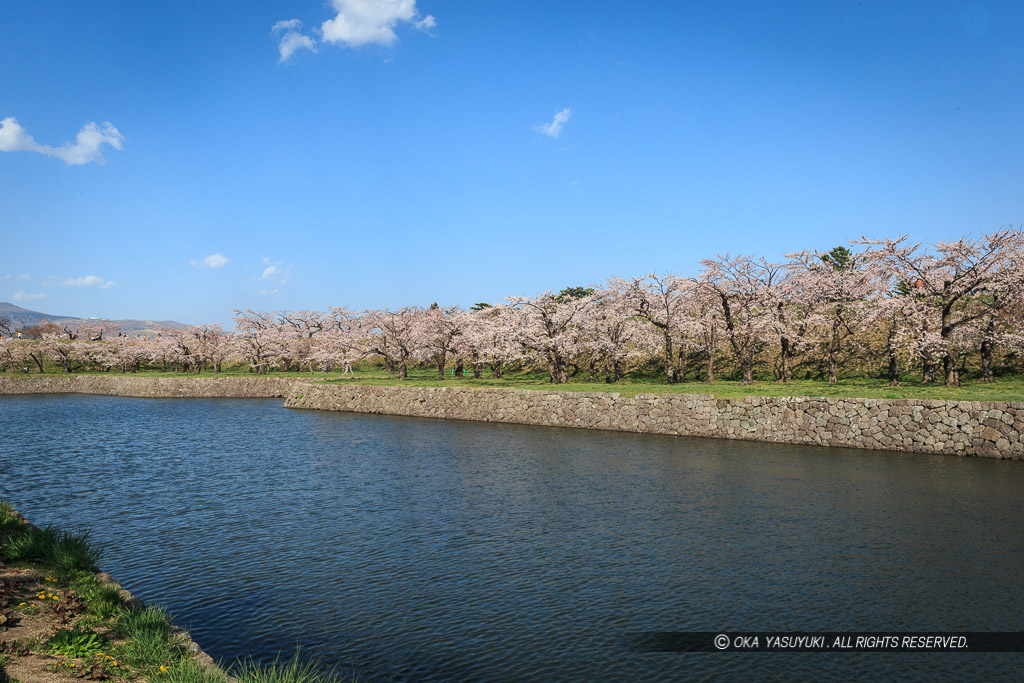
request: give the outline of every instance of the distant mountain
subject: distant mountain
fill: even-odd
[[[44,318],[51,321],[58,322],[75,319],[73,317],[48,314],[38,312],[23,308],[7,302],[0,302],[0,317],[4,317],[9,319],[16,324],[17,327],[29,327],[38,324]]]
[[[0,302],[0,318],[6,318],[10,320],[13,327],[20,329],[35,326],[45,321],[56,322],[72,328],[88,324],[104,324],[111,328],[118,327],[118,331],[130,334],[150,334],[162,328],[182,328],[188,326],[180,322],[172,321],[137,320],[131,319],[114,320],[102,318],[83,318],[72,316],[55,315],[26,309],[7,302]]]

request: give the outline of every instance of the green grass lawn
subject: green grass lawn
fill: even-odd
[[[737,398],[750,395],[763,396],[795,396],[934,399],[985,401],[1024,401],[1024,377],[1003,378],[991,383],[964,382],[960,388],[948,388],[943,385],[923,385],[914,381],[906,381],[899,387],[890,387],[887,380],[868,378],[845,379],[834,385],[812,380],[797,380],[787,383],[764,381],[745,386],[740,381],[719,381],[713,384],[693,381],[673,385],[645,380],[625,379],[613,384],[572,381],[564,385],[549,384],[546,376],[537,373],[509,376],[500,380],[447,377],[442,383],[433,369],[414,369],[406,380],[399,381],[380,369],[364,368],[347,377],[335,375],[317,377],[322,381],[341,384],[474,387],[593,392],[616,392],[629,397],[644,393],[712,394],[722,398]]]
[[[438,380],[435,368],[413,368],[405,381],[399,381],[382,369],[370,365],[355,368],[354,374],[345,376],[340,373],[272,372],[269,377],[293,378],[332,383],[390,386],[439,386],[599,392],[615,392],[627,396],[645,393],[711,394],[724,398],[736,398],[749,395],[764,396],[793,396],[933,399],[986,401],[1024,401],[1024,376],[1003,377],[992,383],[979,383],[966,378],[960,388],[948,388],[941,384],[923,385],[914,378],[904,381],[900,388],[889,387],[887,380],[861,377],[844,379],[834,385],[815,380],[795,380],[785,384],[775,381],[761,381],[747,387],[738,381],[720,381],[710,385],[695,380],[671,386],[649,378],[627,378],[613,384],[603,382],[589,383],[575,379],[564,385],[555,385],[548,382],[546,373],[516,373],[499,380],[486,377],[478,379],[447,376],[443,382]],[[83,372],[74,375],[154,377],[197,377],[190,373],[178,373],[145,370],[134,374]],[[208,371],[198,377],[207,378],[222,376],[254,376],[244,368],[231,367],[218,375]],[[2,373],[0,377],[25,377],[19,373]],[[54,370],[47,376],[61,376],[61,372]]]

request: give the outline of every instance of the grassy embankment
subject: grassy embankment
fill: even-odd
[[[360,368],[347,377],[336,374],[318,375],[317,379],[331,383],[394,386],[418,386],[427,387],[448,386],[596,392],[617,392],[625,396],[634,396],[641,393],[668,394],[711,394],[720,398],[741,398],[745,396],[790,396],[906,399],[933,399],[975,401],[1024,401],[1024,377],[1001,378],[991,383],[964,382],[960,388],[948,388],[941,384],[922,384],[909,380],[898,387],[890,387],[887,380],[870,378],[845,379],[834,385],[812,380],[795,380],[790,382],[760,381],[752,385],[744,385],[738,381],[719,381],[713,384],[693,381],[671,385],[648,378],[627,378],[612,384],[601,382],[595,384],[573,379],[566,385],[550,384],[545,373],[521,373],[501,379],[448,377],[442,382],[437,379],[436,369],[413,369],[406,380],[400,381],[378,368]]]
[[[117,589],[100,581],[92,569],[101,554],[86,532],[70,532],[52,528],[36,529],[14,514],[7,504],[0,502],[0,683],[19,680],[63,681],[67,680],[158,681],[169,683],[226,683],[230,679],[217,670],[204,667],[193,656],[182,633],[175,630],[165,609],[127,604]],[[251,661],[237,663],[231,674],[240,683],[328,683],[342,680],[332,672],[322,672],[316,661],[301,662],[298,656],[264,668]]]
[[[796,380],[786,383],[770,380],[760,380],[749,386],[734,380],[716,381],[713,385],[694,380],[668,386],[661,377],[632,375],[610,384],[602,381],[589,383],[578,377],[563,385],[549,383],[546,372],[511,372],[501,379],[462,377],[454,377],[448,374],[443,382],[437,379],[437,371],[433,368],[410,368],[408,379],[400,381],[381,368],[368,364],[360,364],[351,375],[342,375],[340,371],[321,373],[273,371],[267,376],[342,384],[393,386],[437,387],[442,386],[590,392],[616,392],[627,397],[643,393],[666,394],[710,394],[720,398],[741,398],[745,396],[791,396],[857,398],[924,399],[1024,402],[1024,376],[1003,376],[993,382],[981,383],[965,377],[960,388],[949,388],[940,383],[922,384],[914,379],[907,379],[898,387],[890,387],[886,379],[868,377],[845,378],[833,385],[817,380]],[[244,367],[231,367],[218,374],[208,372],[200,374],[146,370],[125,375],[115,372],[77,372],[72,374],[114,377],[194,377],[255,376]],[[47,371],[48,376],[64,376],[60,370]],[[8,377],[26,377],[20,373],[2,373]],[[37,372],[27,376],[39,377]]]

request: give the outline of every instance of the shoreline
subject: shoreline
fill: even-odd
[[[150,398],[285,398],[284,407],[307,409],[591,429],[794,444],[1024,460],[1024,403],[912,399],[882,399],[748,396],[741,399],[719,398],[706,394],[639,394],[628,398],[616,392],[580,392],[526,389],[322,384],[305,379],[255,376],[158,377],[53,375],[12,378],[0,376],[0,395],[74,393]]]
[[[172,635],[190,655],[192,660],[213,680],[222,680],[227,683],[237,680],[228,674],[216,662],[191,636],[190,632],[168,621]],[[98,566],[93,566],[89,569],[100,585],[116,591],[124,608],[134,612],[145,611],[145,604],[109,574],[103,571]],[[24,526],[37,531],[41,530],[26,518],[15,508],[8,506],[7,516],[21,521]],[[0,570],[6,570],[14,566],[5,562],[0,562]],[[0,675],[5,673],[4,667],[0,666]]]

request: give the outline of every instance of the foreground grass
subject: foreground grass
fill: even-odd
[[[0,500],[0,568],[6,563],[46,577],[19,587],[11,581],[0,583],[0,633],[10,624],[28,620],[44,621],[47,637],[10,642],[0,637],[0,682],[10,681],[4,667],[19,656],[45,655],[32,661],[43,667],[34,675],[50,679],[61,674],[67,679],[163,681],[185,683],[228,683],[231,679],[221,671],[205,667],[195,660],[184,634],[173,627],[170,615],[160,606],[140,608],[125,604],[118,590],[99,581],[93,567],[101,554],[86,532],[34,528],[14,513],[11,507]],[[301,661],[298,652],[289,660],[262,666],[250,660],[236,663],[232,678],[243,683],[333,683],[346,680],[322,668],[317,660]],[[25,588],[33,582],[39,587],[26,596]]]

